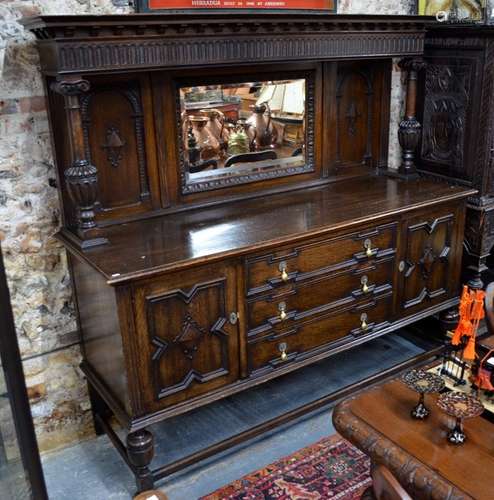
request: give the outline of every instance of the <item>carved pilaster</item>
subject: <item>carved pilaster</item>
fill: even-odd
[[[417,86],[418,72],[425,67],[425,63],[420,58],[406,58],[400,61],[399,65],[403,70],[407,71],[407,91],[405,116],[399,125],[398,136],[400,145],[402,149],[402,162],[399,168],[399,175],[407,178],[416,177],[417,175],[415,160],[417,148],[420,140],[422,128],[416,117]]]
[[[64,97],[66,118],[66,125],[68,133],[68,138],[72,160],[71,166],[65,170],[64,175],[68,194],[75,207],[76,212],[75,231],[80,240],[80,247],[85,248],[106,243],[106,239],[100,236],[95,219],[94,207],[97,200],[98,186],[98,169],[87,160],[85,152],[81,110],[79,96],[90,90],[90,83],[86,80],[76,77],[69,77],[66,79],[57,81],[52,83],[51,90],[60,94]]]
[[[78,229],[85,231],[90,230],[96,227],[94,208],[97,198],[97,169],[86,160],[77,160],[64,172],[68,194],[78,210]]]

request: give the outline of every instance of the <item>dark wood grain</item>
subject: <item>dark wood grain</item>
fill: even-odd
[[[277,60],[295,60],[378,57],[387,57],[422,53],[426,26],[432,19],[415,16],[369,16],[300,14],[290,13],[275,14],[265,13],[247,16],[237,13],[212,12],[197,14],[138,14],[123,16],[42,16],[24,20],[24,25],[35,33],[40,41],[42,71],[50,73],[95,72],[149,68],[231,64],[247,64]],[[373,23],[373,28],[363,38],[362,31]],[[99,58],[92,55],[102,51],[107,55]]]
[[[43,16],[23,22],[36,35],[47,91],[64,224],[58,236],[70,252],[84,355],[81,367],[89,380],[97,428],[106,432],[136,476],[138,489],[152,488],[154,479],[209,455],[226,444],[202,450],[176,464],[150,471],[154,441],[148,425],[221,399],[356,346],[457,304],[466,200],[475,190],[419,179],[406,181],[375,175],[387,166],[392,56],[421,56],[429,19],[412,16],[322,16],[314,14],[208,13],[110,16]],[[182,86],[277,80],[303,77],[307,84],[305,115],[305,166],[287,175],[251,173],[239,182],[216,182],[190,189],[185,182],[178,88]],[[111,428],[110,410],[129,433],[125,446]]]
[[[357,264],[335,272],[320,274],[314,278],[294,284],[282,285],[270,293],[250,298],[247,301],[249,335],[255,335],[276,326],[286,328],[298,320],[362,299],[373,298],[393,288],[394,253],[383,259]],[[285,311],[286,317],[280,318],[281,310]]]
[[[239,255],[262,248],[273,248],[284,243],[300,241],[310,236],[319,236],[345,228],[362,226],[362,233],[369,229],[365,224],[385,219],[412,209],[424,208],[445,201],[463,198],[475,192],[470,189],[449,186],[422,180],[408,182],[380,177],[369,177],[339,184],[275,195],[263,200],[254,199],[227,205],[167,216],[108,228],[109,245],[80,254],[61,233],[60,237],[68,247],[101,272],[112,283],[119,283],[131,279],[148,276],[178,267],[185,268],[212,258],[216,260],[232,255]]]
[[[462,268],[463,279],[473,288],[483,288],[484,273],[492,264],[489,258],[494,245],[494,197],[493,128],[491,124],[494,111],[494,26],[484,26],[478,30],[463,26],[453,29],[443,26],[436,26],[427,33],[425,49],[426,69],[421,80],[418,105],[419,120],[423,122],[424,132],[419,150],[421,174],[452,183],[475,187],[479,193],[469,198],[465,235],[465,256]]]
[[[238,337],[238,322],[231,323],[230,315],[237,312],[235,266],[227,264],[216,264],[186,273],[175,273],[161,280],[152,280],[141,286],[134,286],[134,293],[137,351],[132,353],[134,363],[138,365],[141,393],[139,398],[146,410],[150,411],[195,397],[233,382],[239,378]]]
[[[336,408],[333,419],[337,429],[342,435],[369,455],[375,463],[382,463],[395,475],[413,498],[418,500],[436,498],[489,500],[494,490],[494,478],[489,472],[494,465],[494,458],[492,454],[494,447],[494,429],[492,423],[480,417],[465,421],[465,429],[469,439],[461,446],[455,446],[447,442],[446,435],[453,422],[433,404],[437,396],[429,396],[429,405],[432,410],[430,417],[425,421],[418,421],[410,418],[410,410],[416,403],[416,394],[408,389],[400,382],[394,381],[364,393],[356,398],[343,403]]]
[[[396,224],[391,223],[377,226],[367,226],[365,230],[337,237],[332,237],[314,242],[279,248],[275,252],[259,254],[248,258],[246,263],[247,293],[249,295],[269,290],[286,282],[282,280],[282,268],[287,273],[286,283],[298,282],[312,278],[324,273],[347,269],[357,264],[363,267],[368,263],[372,263],[376,260],[394,254],[396,250]],[[371,255],[367,257],[366,250],[366,244],[370,245]]]
[[[80,324],[80,328],[82,335],[82,348],[85,358],[91,365],[100,378],[105,381],[114,396],[129,413],[130,411],[124,355],[119,327],[119,322],[115,291],[107,286],[104,278],[88,265],[77,259],[71,259]]]
[[[331,343],[349,336],[364,336],[377,331],[381,328],[388,326],[392,311],[391,291],[381,297],[361,301],[336,311],[331,311],[301,320],[292,325],[276,327],[266,335],[249,340],[249,369],[257,374],[275,369],[290,363],[310,356],[315,348],[329,348]],[[364,330],[361,326],[363,314],[368,325]],[[286,351],[286,360],[281,357],[282,351]]]
[[[441,301],[444,297],[459,293],[459,275],[461,264],[458,239],[463,232],[464,216],[453,206],[451,209],[431,210],[426,214],[409,218],[407,222],[406,235],[406,245],[402,259],[405,265],[403,281],[404,285],[401,308],[416,310]]]

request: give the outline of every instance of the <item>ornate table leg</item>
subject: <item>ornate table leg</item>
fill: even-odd
[[[137,493],[148,490],[152,490],[154,486],[154,480],[149,466],[154,455],[154,438],[151,432],[144,430],[140,430],[127,435],[127,454],[130,462],[136,469],[136,477]]]
[[[405,116],[399,125],[398,136],[400,145],[402,149],[402,162],[398,171],[398,176],[409,179],[418,177],[415,161],[416,151],[420,140],[422,128],[416,117],[417,83],[418,73],[425,65],[424,60],[417,58],[406,58],[400,61],[399,66],[404,70],[408,72],[407,79],[407,91]]]

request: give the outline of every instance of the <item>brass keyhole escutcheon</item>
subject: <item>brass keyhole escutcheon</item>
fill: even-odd
[[[363,313],[360,317],[361,324],[361,328],[364,332],[365,331],[368,329],[368,317],[366,313]]]
[[[366,256],[370,258],[371,257],[373,256],[372,243],[373,242],[369,239],[366,239],[364,242],[364,247],[366,251]]]
[[[278,345],[278,348],[281,354],[281,360],[285,362],[288,357],[287,352],[286,352],[288,348],[287,343],[283,342]]]
[[[369,292],[368,279],[368,278],[365,274],[361,279],[362,291],[364,294]]]
[[[286,282],[289,278],[287,270],[288,267],[286,262],[285,261],[281,261],[279,265],[279,270],[281,273],[281,279]]]
[[[235,325],[238,321],[239,317],[239,313],[233,312],[231,312],[229,316],[229,320],[232,325]]]
[[[287,318],[286,307],[287,307],[285,302],[280,302],[278,306],[278,308],[280,312],[279,318],[282,322],[283,321]]]

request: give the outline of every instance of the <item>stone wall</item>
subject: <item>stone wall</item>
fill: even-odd
[[[32,38],[17,21],[20,17],[39,14],[83,14],[122,13],[130,11],[123,0],[18,0],[0,0],[0,236],[10,285],[15,318],[33,414],[41,450],[45,451],[75,442],[92,435],[90,410],[84,379],[78,368],[80,355],[71,290],[64,251],[51,236],[57,229],[59,218],[59,208],[56,190],[53,186],[54,168],[42,82],[38,68],[38,56]],[[373,2],[361,0],[340,0],[339,13],[370,13],[405,14],[410,12],[412,0],[381,0]],[[390,158],[392,166],[398,165],[398,149],[395,132],[401,111],[402,93],[400,74],[397,69],[393,76],[392,116]]]

